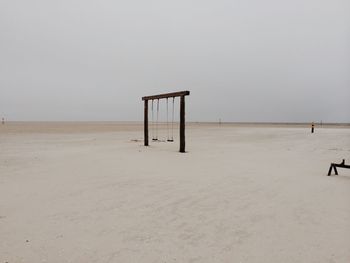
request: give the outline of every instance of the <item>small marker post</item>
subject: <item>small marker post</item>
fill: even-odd
[[[311,127],[311,133],[314,133],[314,122],[312,122]]]

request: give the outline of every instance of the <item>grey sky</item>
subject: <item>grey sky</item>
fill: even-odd
[[[143,108],[140,96],[180,90],[191,90],[191,96],[187,97],[187,120],[198,121],[217,121],[220,117],[225,121],[282,121],[301,122],[305,121],[350,122],[350,0],[344,0],[238,0],[176,0],[171,1],[161,0],[96,1],[82,0],[0,0],[0,114],[11,120],[142,120]]]

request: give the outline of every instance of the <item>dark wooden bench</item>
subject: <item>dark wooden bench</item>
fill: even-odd
[[[332,172],[332,169],[334,169],[335,173],[335,175],[338,175],[337,167],[340,168],[345,168],[350,169],[350,165],[346,165],[345,163],[345,159],[344,158],[340,164],[332,163],[331,164],[328,172],[328,176],[330,176]]]

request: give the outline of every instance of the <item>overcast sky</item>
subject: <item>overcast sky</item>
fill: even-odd
[[[107,0],[0,0],[0,115],[11,120],[143,120],[142,96],[181,90],[190,90],[191,94],[186,101],[187,120],[194,121],[252,121],[299,122],[319,121],[330,122],[350,122],[350,0],[344,0],[174,0]]]

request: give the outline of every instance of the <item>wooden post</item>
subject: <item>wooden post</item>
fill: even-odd
[[[148,146],[149,145],[148,138],[148,100],[145,100],[144,103],[144,146]]]
[[[185,96],[181,96],[180,99],[180,152],[184,153],[185,151]]]

